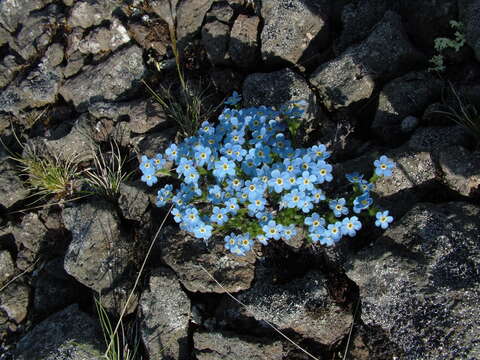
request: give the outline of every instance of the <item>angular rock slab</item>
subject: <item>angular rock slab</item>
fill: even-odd
[[[5,160],[0,162],[0,187],[2,190],[3,195],[0,200],[0,205],[6,208],[9,208],[17,203],[22,200],[28,197],[30,191],[24,187],[22,181],[18,175],[16,171],[14,166]]]
[[[78,305],[74,304],[46,319],[37,325],[18,342],[15,352],[15,359],[20,360],[57,360],[61,359],[78,360],[98,360],[103,359],[104,346],[103,339],[97,320],[79,310]]]
[[[79,111],[86,110],[89,104],[100,101],[111,100],[120,100],[124,98],[139,85],[139,81],[143,76],[146,69],[143,60],[143,54],[142,49],[135,45],[133,45],[114,54],[101,64],[86,66],[80,74],[67,80],[60,89],[60,94],[68,101],[72,101]]]
[[[192,292],[209,293],[207,292],[222,293],[226,291],[234,293],[243,290],[248,289],[254,277],[255,261],[255,257],[252,251],[245,257],[229,254],[224,247],[224,242],[222,238],[210,239],[208,247],[201,239],[197,239],[182,231],[175,234],[172,228],[160,239],[160,245],[162,253],[162,259],[167,265],[173,269],[186,289]],[[224,288],[220,287],[209,275],[210,273]],[[204,271],[202,267],[206,269],[209,274]]]
[[[11,254],[6,250],[1,250],[0,253],[0,288],[4,284],[11,278],[12,278],[15,273],[15,267]]]
[[[0,292],[0,311],[5,313],[9,319],[13,321],[18,324],[24,320],[27,316],[28,307],[29,305],[30,289],[27,285],[16,282],[13,282],[8,286]]]
[[[372,246],[360,252],[346,264],[347,274],[359,286],[363,321],[370,326],[380,326],[389,336],[390,340],[396,343],[412,359],[453,359],[466,358],[471,359],[480,357],[479,322],[478,308],[480,304],[480,274],[478,266],[480,262],[480,247],[478,231],[480,227],[480,208],[466,203],[454,202],[440,205],[426,203],[417,205],[392,227]]]
[[[264,24],[261,36],[261,51],[263,60],[268,64],[284,64],[286,63],[297,64],[301,58],[323,50],[328,46],[330,26],[329,15],[330,10],[328,2],[324,1],[300,0],[278,0],[274,1],[264,1],[261,7],[261,15],[264,20]]]
[[[67,273],[86,286],[98,292],[109,289],[118,282],[124,273],[129,263],[129,253],[121,232],[119,219],[113,207],[107,202],[99,200],[93,203],[78,204],[63,210],[63,218],[65,226],[72,234],[72,240],[65,255],[64,266]]]
[[[232,312],[233,317],[241,316],[254,317],[257,321],[267,320],[281,330],[292,330],[301,335],[326,346],[332,345],[347,335],[353,320],[353,316],[334,303],[330,297],[327,287],[327,280],[324,275],[316,271],[309,272],[302,279],[295,279],[285,284],[274,284],[273,280],[274,276],[270,270],[265,268],[259,268],[256,274],[256,281],[252,288],[237,295],[237,299],[247,306],[250,311],[241,308],[238,313]]]
[[[153,271],[149,280],[149,289],[142,294],[139,305],[141,314],[141,323],[140,327],[143,342],[151,359],[171,358],[174,359],[189,359],[188,334],[191,304],[189,299],[181,287],[177,277],[174,272],[166,268],[161,268]]]
[[[70,13],[70,17],[68,22],[71,27],[80,27],[86,29],[92,26],[99,25],[104,21],[111,19],[113,10],[119,5],[116,1],[106,0],[95,0],[91,1],[79,0],[81,1],[76,1]]]
[[[214,0],[196,0],[194,1],[181,1],[177,8],[176,15],[177,16],[176,29],[179,48],[183,50],[200,29],[206,14],[212,5]],[[163,4],[163,7],[169,7]]]
[[[278,341],[269,343],[262,342],[258,339],[242,336],[238,336],[227,332],[221,333],[217,332],[213,333],[201,332],[195,332],[193,338],[196,357],[199,360],[236,360],[240,359],[259,360],[283,360],[283,348],[281,342]]]
[[[412,45],[404,31],[400,16],[392,11],[387,11],[384,16],[365,41],[357,45],[350,47],[338,57],[318,67],[310,77],[310,82],[319,89],[323,96],[325,105],[331,110],[346,107],[358,101],[368,99],[372,94],[375,84],[375,80],[380,79],[390,78],[408,69],[423,58]]]
[[[260,18],[256,16],[239,15],[235,21],[230,34],[229,50],[230,57],[237,66],[241,68],[250,68],[255,67],[258,63],[257,55],[258,51],[258,44],[257,37],[260,22]]]
[[[452,189],[460,194],[465,196],[480,197],[480,152],[471,153],[462,147],[458,146],[454,146],[446,148],[440,152],[439,158],[439,162],[443,175],[444,182]]]

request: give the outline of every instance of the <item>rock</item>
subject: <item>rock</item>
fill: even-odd
[[[8,317],[11,320],[18,324],[22,322],[26,318],[29,302],[30,291],[29,287],[25,285],[18,282],[13,282],[5,288],[0,292],[0,310],[4,312]]]
[[[72,234],[72,239],[65,256],[64,266],[67,273],[86,286],[102,293],[114,286],[124,274],[130,262],[129,253],[120,226],[120,222],[114,208],[107,202],[99,200],[94,203],[77,204],[63,210],[63,218],[65,226]]]
[[[217,332],[213,333],[201,332],[195,332],[193,336],[196,358],[199,360],[236,360],[240,359],[259,360],[282,360],[284,354],[282,344],[278,341],[272,342],[258,341],[259,339],[243,336],[236,336],[235,334],[227,332],[221,333]]]
[[[316,99],[314,93],[309,87],[307,81],[302,77],[289,69],[286,69],[269,73],[255,73],[248,76],[244,81],[242,92],[245,107],[252,106],[274,106],[278,107],[292,101],[296,101],[303,100],[307,101],[308,105],[304,116],[309,118],[314,116],[316,109]]]
[[[64,97],[66,101],[72,101],[79,111],[86,110],[89,104],[100,101],[111,100],[121,100],[138,87],[140,79],[142,78],[146,69],[142,57],[142,49],[135,45],[133,45],[125,49],[119,51],[110,57],[104,62],[95,66],[93,65],[85,66],[83,72],[75,77],[67,80],[60,89],[60,94]]]
[[[465,146],[471,143],[471,137],[464,129],[459,126],[432,126],[428,127],[421,127],[417,129],[411,137],[408,143],[409,148],[416,151],[429,152],[437,155],[438,151],[450,146],[457,145]]]
[[[325,105],[331,110],[345,107],[362,100],[368,99],[371,95],[377,79],[385,80],[406,71],[415,64],[425,59],[414,48],[409,41],[404,31],[400,16],[393,12],[387,11],[381,21],[374,29],[366,40],[357,45],[350,47],[338,57],[318,67],[310,77],[310,82],[319,89],[324,98]]]
[[[441,82],[432,75],[424,72],[411,72],[388,83],[382,90],[379,97],[378,109],[372,124],[372,129],[376,135],[380,137],[385,142],[391,144],[398,144],[402,139],[401,122],[406,116],[413,115],[421,115],[427,106],[438,99],[440,95],[441,86]]]
[[[407,134],[411,133],[418,127],[419,123],[420,122],[418,118],[414,116],[407,116],[401,121],[400,128],[402,133]]]
[[[26,20],[31,12],[34,10],[39,10],[52,1],[46,0],[5,0],[0,3],[0,24],[7,30],[12,33],[15,32],[19,24]]]
[[[51,68],[47,62],[46,58],[43,58],[36,68],[28,74],[26,78],[19,83],[13,82],[0,94],[0,107],[6,112],[10,112],[17,115],[23,110],[27,108],[32,108],[41,107],[55,102],[56,100],[62,78],[62,74],[58,68]]]
[[[64,58],[64,48],[62,44],[58,43],[53,43],[55,44],[50,45],[45,54],[45,60],[51,68],[61,64]]]
[[[181,0],[169,0],[169,6],[162,0],[152,0],[149,4],[154,13],[156,14],[170,26],[174,26],[175,20],[176,22],[178,4]]]
[[[71,27],[80,27],[86,29],[92,26],[99,25],[104,21],[112,19],[112,13],[119,5],[116,1],[104,0],[82,0],[78,1],[75,1],[75,4],[71,10],[68,22]]]
[[[31,61],[41,56],[44,51],[45,51],[52,41],[56,31],[56,28],[62,21],[63,16],[60,9],[57,4],[52,4],[44,10],[35,13],[25,18],[23,25],[17,35],[11,39],[9,43],[10,47],[14,50],[26,61]]]
[[[396,10],[400,6],[395,3],[390,3],[384,0],[356,0],[345,5],[341,13],[342,30],[337,44],[335,44],[336,50],[342,52],[350,46],[363,40],[368,36],[376,24],[381,21],[384,15],[387,10]]]
[[[138,146],[139,154],[145,155],[151,158],[153,158],[156,154],[164,152],[166,149],[174,140],[176,133],[175,129],[168,129],[168,130],[160,132],[134,137],[131,142],[136,146]]]
[[[261,51],[263,60],[269,65],[276,64],[296,64],[304,60],[313,54],[317,53],[326,49],[329,44],[330,23],[329,16],[330,10],[329,3],[325,1],[299,0],[280,0],[276,1],[268,1],[263,3],[261,9],[261,15],[264,20],[264,24],[261,36]]]
[[[118,19],[113,19],[109,28],[104,27],[96,28],[80,41],[78,45],[78,50],[84,54],[93,54],[104,53],[116,50],[120,46],[129,42],[130,41],[130,37],[126,29]]]
[[[257,35],[260,23],[260,18],[256,16],[239,15],[233,25],[230,36],[229,49],[229,53],[232,60],[239,68],[252,68],[258,65],[258,61],[257,57],[258,49]]]
[[[476,358],[480,353],[480,348],[476,340],[479,336],[478,317],[480,275],[477,264],[480,260],[480,246],[478,240],[478,235],[480,208],[461,202],[437,205],[429,204],[418,204],[399,221],[394,224],[374,245],[360,252],[346,264],[347,274],[359,287],[360,291],[362,320],[368,326],[379,327],[412,359],[433,359]]]
[[[41,252],[49,248],[51,239],[48,238],[47,233],[48,231],[36,213],[29,213],[24,216],[20,225],[13,228],[13,234],[15,238],[16,246],[19,252],[17,256],[16,266],[20,269],[25,270],[33,264],[41,254]]]
[[[330,346],[341,340],[348,333],[353,319],[352,315],[344,310],[331,299],[327,287],[327,278],[318,271],[307,272],[302,278],[297,278],[285,283],[275,284],[273,271],[268,268],[259,266],[256,275],[256,281],[252,287],[236,296],[239,301],[246,305],[249,311],[242,307],[237,312],[228,310],[228,315],[234,319],[244,317],[253,317],[258,321],[267,320],[280,330],[291,330],[304,337],[326,346]]]
[[[461,20],[465,26],[465,36],[467,44],[474,50],[477,60],[480,61],[480,21],[478,17],[478,13],[480,12],[480,0],[459,0],[459,11]]]
[[[129,185],[122,183],[119,189],[120,195],[118,201],[120,209],[123,215],[127,219],[132,220],[141,221],[146,211],[149,204],[149,196],[141,189],[137,187]]]
[[[140,305],[141,319],[140,328],[142,339],[150,359],[155,359],[167,358],[176,359],[190,359],[188,343],[188,335],[190,312],[190,300],[183,291],[177,278],[173,272],[166,268],[160,268],[153,271],[150,277],[149,284],[149,289],[142,294],[140,301]]]
[[[214,0],[196,0],[194,1],[181,1],[177,8],[176,13],[177,19],[176,26],[177,40],[179,49],[184,49],[195,35],[199,32],[204,19],[207,12],[210,8]]]
[[[133,23],[135,24],[128,24],[128,28],[129,32],[135,41],[143,48],[147,50],[150,49],[154,49],[160,57],[166,56],[167,51],[167,46],[169,42],[168,31],[169,30],[165,31],[164,27],[161,26],[164,24],[152,24],[147,26],[140,24]]]
[[[227,1],[223,1],[219,0],[221,1],[216,1],[212,4],[211,8],[207,14],[206,17],[207,22],[213,21],[217,20],[226,24],[231,24],[234,14],[234,10]]]
[[[133,132],[139,134],[145,133],[158,126],[162,125],[166,125],[167,121],[166,115],[159,103],[153,99],[146,100],[137,100],[121,103],[111,103],[101,102],[93,104],[88,109],[91,115],[97,119],[106,118],[116,121],[124,120],[128,120],[127,127]]]
[[[77,119],[69,133],[59,139],[47,141],[48,140],[41,139],[51,153],[67,161],[74,162],[79,162],[92,160],[94,156],[94,152],[97,147],[94,140],[97,131],[87,113]]]
[[[243,81],[243,76],[239,73],[230,68],[213,68],[210,73],[210,77],[211,81],[216,89],[220,92],[226,94],[230,94],[236,89],[240,89]]]
[[[405,20],[405,27],[411,36],[412,41],[421,48],[433,49],[434,41],[436,38],[446,36],[450,37],[453,32],[449,22],[453,19],[458,19],[458,15],[459,7],[456,0],[440,0],[433,2],[420,2],[413,0],[400,1],[400,13]]]
[[[471,153],[462,147],[460,146],[451,146],[442,149],[439,155],[439,162],[443,175],[443,179],[450,188],[464,196],[476,197],[480,197],[480,155],[479,151]]]
[[[34,282],[34,287],[33,308],[37,314],[49,314],[58,311],[79,300],[81,294],[81,290],[75,280],[65,272],[63,265],[63,258],[56,258],[47,263],[43,269],[39,273]]]
[[[175,234],[173,228],[168,231],[165,231],[165,235],[160,239],[161,257],[166,264],[173,269],[186,289],[192,292],[209,293],[207,292],[222,293],[228,291],[233,293],[243,290],[248,289],[254,277],[255,261],[252,251],[247,256],[243,257],[230,254],[224,249],[224,242],[222,238],[211,239],[207,247],[202,240],[193,237],[182,231]],[[202,269],[202,266],[218,281],[223,285],[223,289]]]
[[[15,272],[15,266],[12,258],[10,254],[7,250],[1,250],[0,253],[0,287],[13,277],[13,276]]]
[[[0,199],[0,205],[8,209],[16,204],[22,200],[26,199],[29,195],[29,190],[24,187],[22,181],[19,177],[13,165],[8,162],[4,160],[5,161],[0,161],[0,188],[2,189],[3,195]]]
[[[15,352],[15,359],[20,360],[52,360],[59,359],[82,360],[98,360],[102,359],[105,348],[102,335],[97,320],[79,310],[78,305],[75,304],[68,307],[62,311],[55,314],[46,319],[37,325],[18,342]]]
[[[227,55],[229,41],[230,27],[226,24],[219,21],[212,21],[204,25],[202,29],[202,43],[206,49],[207,55],[212,64],[217,65],[223,65],[228,64],[228,53]]]
[[[78,50],[68,57],[66,66],[63,69],[63,73],[65,78],[68,78],[78,73],[82,68],[84,64],[85,60],[85,58],[83,54],[81,54]]]
[[[9,84],[14,78],[16,74],[22,67],[21,63],[17,61],[14,55],[8,55],[3,58],[3,60],[0,64],[0,88],[2,88]]]
[[[5,44],[9,43],[9,41],[12,41],[12,37],[11,34],[0,25],[0,46],[2,46]],[[1,7],[1,3],[0,5]]]

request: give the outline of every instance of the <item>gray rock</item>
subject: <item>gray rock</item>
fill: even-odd
[[[476,197],[480,197],[480,154],[478,151],[472,153],[459,146],[452,146],[442,149],[439,155],[439,162],[443,175],[443,179],[450,188],[465,196]]]
[[[5,44],[10,43],[8,42],[12,40],[12,38],[11,34],[0,25],[0,46],[2,46]]]
[[[26,317],[29,303],[30,289],[29,287],[25,285],[18,282],[13,282],[0,292],[0,310],[4,312],[10,320],[14,321],[17,324],[21,323]]]
[[[438,99],[440,95],[441,86],[441,82],[432,75],[424,72],[412,72],[393,80],[386,85],[382,90],[379,97],[378,109],[372,124],[372,129],[376,135],[389,144],[396,143],[402,140],[401,131],[401,122],[406,116],[413,115],[421,115],[427,106]]]
[[[190,359],[188,344],[188,335],[190,312],[190,300],[183,291],[177,278],[173,272],[166,268],[158,268],[151,274],[149,282],[149,289],[142,294],[139,306],[141,314],[140,324],[142,339],[150,359],[170,358],[173,359]]]
[[[413,47],[405,34],[400,16],[393,12],[387,11],[381,21],[374,29],[366,40],[359,44],[349,48],[337,58],[319,66],[314,72],[310,78],[311,83],[318,88],[323,96],[325,105],[330,109],[335,109],[348,106],[358,101],[368,99],[371,95],[375,85],[375,80],[391,78],[407,70],[424,58]]]
[[[75,77],[67,80],[60,89],[60,94],[68,101],[72,101],[75,106],[81,111],[86,109],[90,103],[108,100],[121,100],[137,87],[146,70],[142,56],[142,49],[135,45],[133,45],[114,54],[104,62],[95,66],[90,65],[85,67],[83,72]]]
[[[149,99],[147,100],[137,100],[121,103],[111,103],[101,102],[93,104],[88,109],[91,115],[97,119],[106,118],[116,121],[127,119],[128,121],[127,125],[131,132],[139,134],[145,133],[160,125],[166,125],[167,119],[164,111],[159,103],[153,99]]]
[[[230,254],[224,249],[224,240],[220,238],[210,239],[208,246],[201,240],[197,239],[182,231],[175,234],[172,228],[160,238],[161,258],[167,265],[173,269],[186,289],[192,292],[209,293],[207,292],[222,293],[226,291],[235,292],[248,289],[254,277],[255,259],[252,251],[245,258]],[[223,285],[222,289],[202,268],[202,266],[218,281]]]
[[[169,130],[135,137],[131,140],[133,144],[138,147],[140,154],[153,158],[156,154],[161,153],[174,141],[176,133],[175,129],[168,129]]]
[[[202,43],[206,49],[207,55],[212,64],[217,65],[221,65],[228,64],[228,53],[227,55],[229,41],[230,27],[226,24],[219,21],[213,21],[204,25],[202,29]]]
[[[11,207],[20,201],[23,200],[29,196],[29,190],[24,187],[22,181],[19,177],[13,165],[8,162],[4,160],[5,161],[0,161],[0,188],[2,189],[3,195],[0,200],[0,205],[6,208],[10,208]]]
[[[52,1],[46,0],[5,0],[0,3],[0,24],[7,30],[12,33],[16,30],[18,25],[27,19],[31,11],[36,10],[43,8],[47,4]]]
[[[359,285],[362,304],[361,314],[363,322],[367,325],[382,328],[392,342],[396,343],[407,355],[407,359],[471,359],[480,357],[479,333],[477,312],[480,296],[480,275],[477,264],[480,260],[480,250],[478,235],[480,208],[464,203],[447,203],[441,205],[419,204],[388,230],[384,234],[373,246],[362,251],[350,259],[346,267],[348,276]]]
[[[70,16],[68,22],[71,27],[80,27],[86,29],[92,26],[99,25],[105,20],[110,20],[112,16],[112,12],[119,6],[119,2],[112,0],[82,0],[78,1],[75,1],[75,4],[71,10]]]
[[[199,32],[207,12],[210,8],[214,0],[196,0],[192,1],[181,1],[176,12],[177,20],[176,29],[178,45],[180,49],[184,49],[195,35]]]
[[[480,11],[480,0],[459,0],[459,6],[460,18],[465,26],[465,35],[467,44],[474,50],[477,60],[480,61],[480,21],[478,15]]]
[[[7,250],[3,250],[1,251],[0,252],[0,287],[4,284],[10,279],[12,278],[15,272],[15,266],[12,258],[10,254]]]
[[[270,73],[255,73],[247,76],[243,84],[242,93],[245,106],[274,106],[278,107],[291,101],[306,100],[308,105],[304,116],[308,118],[313,117],[316,111],[316,99],[314,93],[309,87],[307,81],[299,75],[289,69],[282,70]]]
[[[144,49],[154,49],[160,57],[165,56],[167,52],[167,48],[169,40],[168,36],[163,30],[162,25],[147,25],[139,24],[133,23],[135,24],[128,24],[128,30],[133,39]]]
[[[237,299],[248,307],[249,311],[242,307],[237,312],[229,310],[229,314],[232,318],[253,316],[257,321],[267,320],[281,330],[292,330],[306,338],[310,339],[329,347],[347,335],[354,316],[344,310],[331,299],[327,287],[327,280],[324,275],[316,271],[309,272],[302,278],[298,278],[287,283],[275,284],[273,272],[269,268],[259,267],[256,273],[256,281],[251,288],[237,295]]]
[[[239,68],[252,68],[259,63],[257,58],[258,48],[257,35],[260,23],[260,18],[256,16],[248,16],[240,14],[237,18],[234,23],[231,31],[229,45],[229,53],[232,60]]]
[[[50,67],[54,67],[62,63],[62,62],[64,58],[64,48],[62,44],[58,43],[53,43],[55,44],[50,45],[45,54],[45,60],[48,64]]]
[[[414,116],[408,116],[404,118],[403,118],[401,122],[400,127],[402,133],[407,134],[411,133],[418,127],[419,123],[420,122],[418,118]]]
[[[83,54],[78,51],[74,52],[68,57],[66,66],[63,69],[63,73],[65,78],[68,78],[78,73],[82,68],[85,62],[85,58]]]
[[[15,359],[22,360],[56,360],[60,359],[79,360],[98,360],[102,359],[105,348],[102,335],[97,320],[79,310],[78,305],[72,305],[62,311],[55,314],[46,319],[37,325],[18,342],[15,354]]]
[[[52,41],[56,31],[55,29],[58,24],[62,22],[62,16],[60,9],[56,4],[52,4],[45,9],[26,18],[20,31],[9,43],[10,47],[18,53],[21,57],[27,61],[31,61],[41,55]]]
[[[34,287],[33,308],[37,314],[50,314],[62,309],[78,300],[80,295],[80,289],[74,279],[65,272],[63,265],[63,258],[57,258],[47,263],[38,274],[33,286]]]
[[[261,9],[261,15],[264,20],[264,24],[261,36],[261,51],[263,60],[268,64],[281,64],[287,63],[296,64],[307,57],[313,54],[326,49],[329,44],[329,34],[330,30],[329,17],[330,7],[328,2],[324,1],[300,0],[279,0],[277,1],[268,1],[263,3]]]
[[[47,236],[47,230],[37,213],[29,213],[24,216],[20,225],[13,228],[13,234],[15,238],[16,246],[19,251],[17,258],[16,264],[19,269],[24,270],[34,263],[40,255],[41,251],[45,251],[49,246],[50,241]]]
[[[233,18],[234,14],[234,10],[227,1],[215,1],[212,6],[209,12],[207,13],[206,18],[207,21],[213,21],[217,20],[222,22],[226,24],[230,24]]]
[[[72,232],[72,239],[65,256],[64,266],[67,273],[86,286],[102,293],[118,283],[124,274],[130,261],[130,255],[123,235],[120,228],[120,223],[114,208],[108,203],[100,200],[93,203],[83,203],[64,209],[63,216],[65,227]]]
[[[259,360],[279,360],[283,359],[284,352],[281,342],[277,341],[273,342],[266,342],[251,337],[241,336],[226,332],[222,333],[217,332],[213,333],[201,332],[196,332],[193,337],[196,357],[199,360],[236,360],[240,359]]]
[[[16,74],[23,66],[16,60],[15,56],[11,55],[8,55],[3,58],[3,60],[0,64],[0,88],[2,88],[9,84],[14,78]]]
[[[163,20],[169,25],[173,26],[174,23],[177,16],[177,10],[178,4],[181,0],[169,0],[167,4],[164,0],[152,0],[149,4],[154,13],[155,13]]]
[[[19,83],[13,82],[0,94],[0,107],[6,112],[10,112],[17,115],[24,109],[29,108],[41,107],[55,102],[60,86],[62,79],[62,74],[58,68],[51,68],[47,62],[45,57],[32,72],[30,72],[26,78]]]
[[[149,198],[147,194],[141,189],[137,187],[129,185],[122,183],[119,190],[120,194],[118,201],[120,209],[123,215],[127,219],[132,220],[141,221],[144,215],[149,204]]]
[[[118,19],[113,19],[109,28],[101,27],[94,30],[81,40],[78,45],[78,50],[84,54],[93,54],[104,53],[115,50],[122,45],[127,43],[130,41],[130,37],[126,29]]]
[[[338,41],[335,45],[337,50],[342,52],[352,45],[365,39],[370,33],[378,22],[380,22],[387,10],[396,10],[399,8],[399,4],[389,2],[384,0],[357,0],[349,3],[344,6],[341,14],[342,30]]]
[[[456,145],[460,145],[464,146],[469,144],[471,141],[469,134],[462,128],[458,126],[431,126],[429,127],[421,127],[417,129],[411,137],[408,143],[408,147],[416,151],[424,151],[431,152],[435,155],[438,151],[450,146]]]

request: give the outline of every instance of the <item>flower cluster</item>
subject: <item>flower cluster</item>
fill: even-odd
[[[172,185],[167,185],[158,191],[156,205],[160,207],[173,202],[173,215],[180,228],[205,241],[217,234],[223,235],[226,249],[237,255],[243,255],[253,248],[255,240],[266,246],[270,240],[291,240],[302,228],[310,242],[331,245],[345,236],[353,237],[362,227],[363,218],[376,216],[375,225],[385,229],[393,219],[387,212],[376,211],[372,206],[373,200],[370,194],[378,177],[391,175],[394,163],[384,155],[375,161],[375,175],[368,181],[363,179],[363,175],[357,173],[347,174],[347,179],[353,186],[353,196],[348,199],[343,198],[329,199],[321,188],[322,184],[332,181],[332,165],[328,163],[330,154],[325,145],[320,144],[307,148],[295,148],[287,134],[296,131],[302,112],[299,102],[277,109],[264,106],[240,109],[238,104],[241,100],[240,95],[236,93],[225,102],[232,107],[226,107],[219,117],[217,125],[207,122],[202,123],[196,136],[190,137],[179,144],[171,144],[163,154],[158,154],[152,159],[142,156],[141,161],[142,180],[150,186],[158,181],[157,175],[168,173],[182,181],[180,186],[175,192]],[[172,165],[173,171],[164,170],[168,162]]]

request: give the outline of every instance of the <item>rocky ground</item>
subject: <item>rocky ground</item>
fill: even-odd
[[[356,239],[343,241],[331,249],[279,242],[241,257],[226,254],[221,239],[208,245],[180,233],[171,219],[162,231],[128,307],[125,321],[127,341],[140,343],[138,359],[308,359],[307,355],[266,325],[267,320],[319,359],[342,359],[348,345],[347,359],[480,359],[480,148],[474,134],[437,111],[459,105],[449,83],[466,104],[480,105],[480,0],[395,1],[379,0],[143,0],[1,0],[0,5],[0,132],[3,145],[0,159],[0,359],[99,359],[106,349],[93,298],[101,293],[101,303],[115,321],[124,307],[150,243],[165,213],[154,206],[154,191],[139,182],[138,156],[162,151],[175,137],[176,128],[142,83],[143,79],[154,88],[175,82],[176,74],[168,27],[172,19],[169,1],[176,16],[176,34],[187,79],[204,84],[212,105],[217,105],[235,89],[242,94],[246,105],[279,105],[291,100],[306,99],[309,103],[302,127],[305,144],[322,142],[330,145],[337,180],[350,171],[368,172],[377,154],[384,153],[398,163],[392,177],[378,182],[375,193],[378,202],[392,213],[396,220],[386,232],[367,227]],[[91,196],[72,201],[69,193],[43,199],[33,195],[15,161],[8,158],[9,152],[22,153],[20,144],[35,144],[40,151],[65,156],[76,154],[84,169],[92,165],[93,149],[99,146],[107,153],[109,141],[114,138],[127,158],[124,171],[133,171],[114,197]],[[428,71],[436,37],[453,37],[450,20],[462,21],[465,44],[458,50],[444,51],[445,71],[440,74]],[[231,292],[252,311],[239,306],[225,292]],[[220,288],[203,269],[223,284]]]

